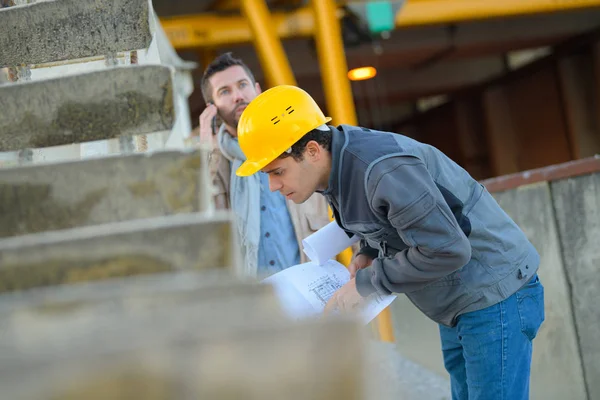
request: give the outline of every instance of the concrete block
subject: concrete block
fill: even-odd
[[[556,216],[560,235],[560,242],[566,270],[566,277],[570,285],[573,308],[589,399],[600,399],[600,341],[600,313],[597,308],[600,303],[600,277],[599,273],[600,259],[600,173],[596,173],[552,182],[552,195],[554,199]]]
[[[246,329],[228,329],[217,334],[206,334],[207,321],[201,314],[187,314],[189,308],[159,315],[149,331],[145,321],[125,319],[113,324],[107,331],[90,328],[86,334],[66,348],[53,342],[53,338],[45,337],[46,345],[40,353],[18,353],[8,349],[2,356],[11,363],[0,365],[3,394],[13,398],[60,399],[120,399],[140,398],[161,400],[185,398],[224,399],[311,399],[318,400],[333,399],[356,400],[364,398],[364,378],[362,366],[364,346],[361,327],[347,321],[316,321],[300,324],[275,320],[271,322],[249,323]],[[222,315],[222,324],[226,325],[238,315]]]
[[[201,211],[207,210],[210,195],[206,181],[205,154],[202,150],[172,151],[101,158],[80,161],[0,169],[0,237],[6,237],[128,220]]]
[[[238,331],[246,328],[248,324],[270,323],[276,319],[284,321],[284,314],[271,286],[237,279],[229,272],[212,270],[210,271],[155,274],[81,284],[57,286],[18,293],[0,295],[0,306],[2,341],[0,351],[8,356],[12,352],[14,358],[19,359],[21,355],[33,356],[43,354],[47,345],[69,347],[84,345],[86,336],[95,330],[107,331],[121,328],[115,321],[126,320],[142,324],[151,332],[157,323],[165,323],[164,314],[175,313],[180,318],[187,313],[202,316],[202,335],[218,336],[231,330]]]
[[[129,221],[58,231],[47,232],[5,239],[0,241],[0,293],[69,283],[100,280],[110,278],[182,270],[202,270],[212,268],[232,268],[237,265],[235,238],[229,213],[208,216],[196,213]]]
[[[568,265],[566,271],[563,262],[549,185],[546,181],[494,194],[497,201],[521,228],[541,255],[541,265],[538,273],[545,290],[545,320],[534,342],[531,378],[531,399],[570,399],[585,400],[586,396],[581,359],[579,352],[567,277],[570,273]]]
[[[0,121],[0,151],[11,151],[27,148],[39,148],[115,138],[121,135],[134,135],[169,130],[173,127],[175,119],[172,76],[170,68],[163,66],[129,66],[113,68],[52,79],[23,82],[0,86],[0,107],[2,114]]]
[[[26,5],[0,9],[0,24],[3,28],[3,33],[0,37],[0,67],[35,64],[74,59],[107,54],[111,52],[121,52],[148,48],[152,39],[149,22],[149,0],[48,0]]]
[[[136,314],[151,312],[156,308],[203,302],[218,303],[231,298],[237,299],[244,298],[252,299],[254,308],[263,312],[268,311],[273,314],[280,313],[280,308],[272,286],[237,277],[230,270],[214,269],[200,272],[187,271],[159,273],[99,281],[47,287],[18,292],[11,292],[0,295],[0,310],[2,331],[6,334],[8,325],[24,334],[38,330],[30,324],[43,325],[58,318],[71,319],[87,314],[98,316],[104,313]],[[60,329],[65,329],[62,321]]]

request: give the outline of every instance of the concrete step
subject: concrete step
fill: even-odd
[[[348,321],[313,321],[300,324],[278,320],[248,320],[245,326],[231,325],[233,321],[245,318],[240,312],[201,314],[190,308],[180,308],[158,313],[149,318],[116,318],[108,324],[89,324],[87,329],[74,335],[65,330],[64,337],[40,333],[38,352],[2,348],[4,361],[0,367],[0,383],[7,398],[118,400],[137,398],[157,400],[197,398],[208,399],[229,399],[356,400],[365,398],[362,394],[364,375],[361,365],[364,349],[360,327]],[[220,326],[219,330],[207,329]]]
[[[199,309],[205,307],[204,313],[214,312],[220,307],[235,307],[235,312],[242,313],[244,317],[234,320],[242,324],[252,317],[259,318],[263,315],[268,316],[283,317],[283,312],[272,286],[259,283],[253,280],[237,278],[230,270],[220,269],[213,270],[158,273],[121,278],[113,278],[100,281],[59,285],[16,292],[11,292],[0,295],[0,314],[2,335],[4,346],[10,340],[14,341],[12,348],[24,340],[30,345],[39,338],[39,333],[44,331],[44,336],[55,335],[63,337],[65,330],[72,333],[93,321],[97,322],[102,319],[112,318],[116,316],[134,318],[152,315],[159,310],[172,309],[193,306]],[[29,347],[24,351],[31,351]]]
[[[210,199],[207,171],[203,160],[205,153],[200,150],[169,151],[92,159],[81,161],[0,169],[0,237],[6,237],[128,220],[181,213],[199,212],[207,210]]]
[[[118,52],[149,48],[152,36],[149,21],[149,0],[48,0],[31,4],[0,9],[0,24],[2,31],[0,38],[0,68],[10,66],[37,64],[88,57]]]
[[[2,114],[0,121],[0,151],[12,151],[28,148],[39,148],[115,138],[122,135],[133,135],[164,131],[172,129],[175,119],[172,75],[170,67],[153,65],[117,67],[53,79],[22,82],[0,86],[0,107]]]
[[[0,293],[70,283],[102,280],[111,278],[183,270],[203,270],[213,268],[233,268],[238,265],[237,250],[233,244],[234,236],[230,213],[217,213],[211,216],[195,213],[122,222],[21,236],[0,240]]]
[[[34,320],[36,316],[62,316],[84,312],[104,306],[111,306],[111,312],[143,312],[150,306],[154,307],[162,304],[171,306],[183,303],[199,301],[214,301],[227,297],[254,296],[258,299],[269,298],[275,299],[273,287],[246,278],[242,279],[227,269],[211,269],[200,271],[179,271],[108,279],[100,281],[58,285],[22,291],[0,294],[0,320],[19,319],[18,315],[30,315]]]
[[[161,273],[94,282],[56,286],[0,295],[0,308],[2,340],[0,351],[16,351],[15,359],[20,359],[19,355],[42,355],[48,343],[58,346],[69,347],[74,343],[81,343],[89,333],[103,325],[103,330],[118,328],[110,326],[119,319],[147,321],[149,331],[156,324],[162,323],[158,317],[165,313],[180,313],[185,310],[196,315],[202,315],[202,322],[207,323],[202,330],[202,335],[219,335],[230,330],[242,330],[251,320],[254,325],[260,321],[266,322],[276,318],[284,320],[283,312],[271,286],[248,280],[238,279],[229,272],[222,270],[209,270],[200,272]],[[218,320],[230,319],[226,324],[219,324]]]

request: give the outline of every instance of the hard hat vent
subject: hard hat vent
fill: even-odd
[[[275,125],[280,122],[280,120],[279,116],[276,116],[270,119],[274,126]],[[292,106],[288,106],[285,111],[289,114],[293,113],[295,111]],[[286,114],[281,114],[281,118],[282,117]]]

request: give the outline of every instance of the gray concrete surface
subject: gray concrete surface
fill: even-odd
[[[555,204],[555,210],[560,236],[560,244],[566,269],[566,277],[569,283],[577,331],[584,368],[589,399],[600,399],[600,320],[600,247],[600,172],[573,178],[569,178],[552,183],[552,194]]]
[[[410,360],[416,362],[425,368],[442,376],[448,376],[444,367],[440,342],[438,325],[427,317],[413,305],[411,301],[404,295],[399,295],[390,306],[397,350],[405,357]]]
[[[360,367],[364,345],[357,325],[341,321],[318,321],[289,324],[277,319],[248,322],[245,327],[234,327],[229,324],[240,316],[237,312],[225,313],[217,306],[218,313],[199,314],[186,307],[158,313],[151,318],[117,319],[90,326],[74,334],[65,331],[69,343],[61,336],[43,336],[37,351],[16,351],[9,347],[3,353],[4,359],[12,362],[0,364],[0,381],[5,395],[12,399],[34,398],[55,399],[122,400],[134,398],[155,399],[203,398],[210,399],[272,399],[361,400],[362,376]]]
[[[450,384],[448,379],[408,359],[399,353],[394,344],[375,341],[369,341],[366,368],[368,379],[367,390],[364,399],[391,400],[451,400]]]
[[[544,182],[494,194],[497,201],[526,234],[541,255],[539,275],[545,290],[545,312],[546,318],[534,342],[534,350],[531,377],[531,399],[554,399],[585,400],[586,394],[581,359],[578,349],[577,336],[575,331],[567,277],[569,273],[563,264],[549,183]]]
[[[211,268],[234,268],[237,264],[237,251],[230,214],[224,213],[208,216],[196,213],[121,222],[27,235],[0,240],[0,292],[6,292],[69,283],[100,280],[109,278],[181,270],[201,270]]]
[[[203,168],[203,152],[199,150],[191,151],[171,151],[101,158],[80,161],[0,169],[0,238],[25,234],[165,215],[204,211],[210,194],[206,193],[207,187],[202,175],[207,173]]]
[[[121,135],[134,135],[169,130],[173,127],[175,118],[171,68],[164,66],[126,66],[44,80],[23,82],[0,86],[0,108],[2,112],[0,119],[0,151],[11,151],[27,148],[39,148],[115,138]]]
[[[175,307],[203,302],[212,304],[221,302],[229,298],[243,298],[250,301],[255,309],[264,312],[283,315],[272,287],[250,280],[238,279],[229,269],[213,269],[202,271],[186,271],[159,273],[98,281],[53,286],[17,292],[0,294],[0,331],[5,339],[9,329],[22,335],[42,330],[44,325],[51,323],[64,329],[65,321],[80,322],[106,313],[127,315],[153,312],[162,307]],[[56,323],[55,319],[61,319],[60,325]]]
[[[149,0],[50,0],[19,6],[0,9],[0,24],[2,31],[0,38],[0,67],[35,64],[81,58],[106,54],[110,52],[117,52],[149,48],[151,37],[149,22]]]

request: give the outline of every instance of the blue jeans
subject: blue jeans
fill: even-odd
[[[456,326],[451,328],[440,325],[440,334],[445,367],[450,375],[452,396],[452,400],[525,400],[529,398],[529,384],[532,347],[532,342],[545,318],[544,307],[544,289],[536,273],[524,287],[504,301],[484,309],[459,315]]]

